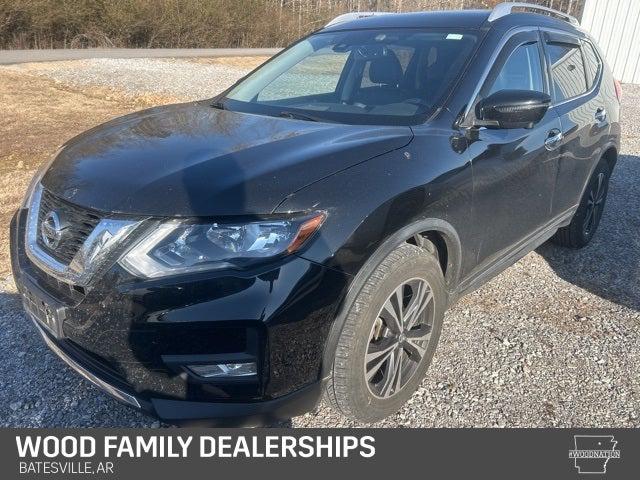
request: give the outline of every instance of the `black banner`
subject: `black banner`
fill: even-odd
[[[184,479],[215,478],[246,479],[250,476],[299,475],[309,478],[391,478],[406,476],[414,478],[569,479],[637,479],[640,471],[640,431],[616,429],[509,429],[501,430],[479,429],[389,429],[309,430],[259,429],[252,430],[192,429],[143,430],[123,429],[3,429],[0,433],[2,478],[105,478]]]

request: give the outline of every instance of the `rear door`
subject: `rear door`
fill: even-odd
[[[563,139],[560,149],[557,183],[553,204],[553,212],[557,215],[571,209],[579,203],[582,192],[590,176],[592,170],[602,154],[602,148],[609,130],[609,120],[603,96],[598,93],[603,67],[599,55],[590,43],[568,34],[553,32],[544,32],[544,44],[551,81],[553,102],[552,108],[560,118]]]
[[[556,180],[558,151],[554,142],[560,133],[560,123],[555,111],[549,110],[541,121],[532,128],[479,128],[477,140],[470,144],[474,182],[474,194],[473,209],[478,241],[477,266],[480,270],[524,244],[551,220],[551,209]],[[499,90],[531,90],[549,93],[549,88],[539,30],[532,29],[512,36],[499,54],[484,83],[474,104]]]

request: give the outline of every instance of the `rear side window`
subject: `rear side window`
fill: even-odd
[[[572,44],[563,44],[549,43],[547,47],[550,59],[552,80],[556,101],[563,101],[583,94],[588,90],[585,72],[585,67],[580,47]]]
[[[583,49],[587,66],[587,76],[588,88],[590,89],[593,85],[597,78],[600,73],[602,66],[601,60],[594,47],[591,43],[585,41]]]
[[[501,90],[527,90],[544,92],[543,79],[539,53],[537,43],[522,44],[514,50],[502,67],[493,84],[486,94],[489,95]]]

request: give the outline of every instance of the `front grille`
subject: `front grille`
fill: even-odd
[[[37,241],[39,246],[57,260],[68,265],[81,247],[87,238],[101,220],[100,216],[95,212],[72,204],[55,196],[46,190],[43,190],[38,217],[38,230]],[[50,212],[56,212],[63,220],[65,227],[64,234],[55,249],[50,248],[43,242],[40,233],[40,227],[43,221]]]

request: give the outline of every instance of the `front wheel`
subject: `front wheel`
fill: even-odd
[[[439,339],[446,302],[443,275],[436,257],[425,249],[409,244],[404,244],[387,256],[371,275],[351,306],[336,349],[331,377],[327,386],[327,396],[330,404],[347,417],[368,423],[380,420],[396,412],[409,398],[418,387],[430,364]]]
[[[606,161],[602,160],[594,171],[584,194],[571,222],[568,226],[560,228],[552,238],[553,242],[559,245],[571,248],[581,248],[587,245],[593,237],[599,225],[606,201],[610,175],[610,169]]]

